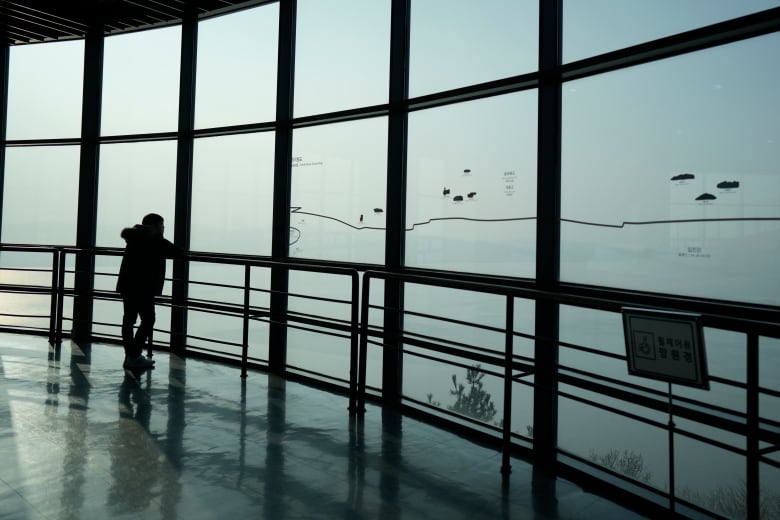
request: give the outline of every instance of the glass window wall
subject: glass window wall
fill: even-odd
[[[535,277],[536,179],[536,91],[500,96],[411,113],[409,119],[407,201],[406,216],[406,264],[415,267],[526,277]]]
[[[380,264],[384,262],[387,146],[387,118],[375,118],[357,121],[298,129],[293,132],[293,143],[290,236],[290,256],[299,257]]]
[[[318,0],[298,0],[297,5],[297,17],[295,63],[294,113],[296,117],[386,103],[388,98],[390,32],[390,0],[332,0],[325,2]]]
[[[75,146],[31,147],[9,148],[6,151],[5,174],[2,198],[2,241],[6,243],[61,245],[74,245],[76,240],[79,163],[79,147]]]
[[[780,253],[780,175],[776,167],[780,158],[780,105],[776,102],[780,79],[776,68],[767,66],[780,52],[780,35],[771,35],[567,83],[563,87],[561,222],[561,277],[563,281],[776,305],[780,304],[780,274],[775,266]]]
[[[159,213],[165,219],[166,237],[171,240],[175,224],[174,204],[175,199],[176,147],[175,141],[158,141],[154,142],[129,143],[101,145],[100,156],[96,245],[102,247],[118,247],[123,248],[125,244],[120,235],[121,229],[140,223],[144,215],[151,213]]]
[[[198,37],[195,124],[195,128],[204,128],[272,121],[275,117],[277,49],[278,43],[279,9],[278,2],[268,5],[206,20],[198,24]]]
[[[7,139],[75,138],[81,135],[81,103],[83,78],[84,44],[82,40],[41,45],[14,46],[10,48],[9,65],[7,125]]]
[[[502,0],[486,2],[478,2],[470,0],[413,0],[411,4],[410,37],[409,96],[415,97],[535,71],[538,67],[538,0]]]
[[[104,38],[104,53],[101,135],[118,135],[176,131],[178,126],[179,88],[181,43],[181,26],[165,28]]]
[[[683,2],[675,0],[655,0],[651,2],[628,2],[620,0],[563,0],[563,62],[573,61],[705,26],[780,6],[778,0],[752,0],[748,2],[737,2],[730,0],[687,0]]]
[[[191,227],[191,250],[206,251],[240,254],[271,255],[273,188],[274,136],[272,132],[196,139],[194,148]]]

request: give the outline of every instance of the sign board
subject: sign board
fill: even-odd
[[[700,315],[643,309],[624,308],[622,312],[629,374],[683,385],[709,389],[709,381]]]

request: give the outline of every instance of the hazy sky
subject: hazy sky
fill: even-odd
[[[562,275],[564,280],[776,303],[780,280],[772,261],[780,252],[779,222],[660,224],[620,227],[624,222],[705,219],[780,218],[780,115],[776,96],[780,75],[771,65],[780,53],[780,37],[772,35],[563,84],[562,207],[563,226]],[[534,277],[536,196],[536,91],[529,91],[409,114],[406,259],[409,265]],[[382,263],[384,252],[387,119],[380,118],[295,131],[292,206],[302,208],[291,216],[292,256]],[[409,95],[417,96],[535,70],[538,47],[538,2],[425,0],[412,2]],[[295,114],[299,116],[384,103],[387,99],[390,1],[298,1]],[[254,136],[219,137],[196,141],[193,187],[193,249],[270,254],[273,150],[271,133]],[[201,22],[196,95],[196,128],[273,120],[279,5],[277,3]],[[176,130],[180,27],[174,27],[106,38],[102,126],[104,135]],[[574,60],[779,5],[777,1],[564,1],[564,61]],[[78,161],[76,147],[11,149],[7,156],[2,237],[5,242],[74,243]],[[83,41],[11,47],[8,123],[8,139],[79,137]],[[174,225],[175,142],[103,145],[100,164],[98,245],[122,246],[117,232],[151,210],[165,214],[169,231]],[[696,175],[692,181],[672,182],[671,177],[684,171]],[[739,181],[739,189],[721,190],[718,182]],[[703,192],[716,196],[715,201],[696,201]]]

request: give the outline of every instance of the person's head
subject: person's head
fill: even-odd
[[[163,217],[158,214],[154,213],[149,213],[143,217],[142,222],[143,225],[148,226],[158,231],[161,236],[164,232],[164,221]]]

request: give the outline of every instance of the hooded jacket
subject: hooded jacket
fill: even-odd
[[[161,294],[164,283],[167,258],[180,258],[184,256],[183,250],[166,239],[154,228],[154,227],[139,224],[129,228],[124,228],[120,235],[126,242],[125,252],[121,264],[116,289],[120,294],[125,295],[153,296]]]

